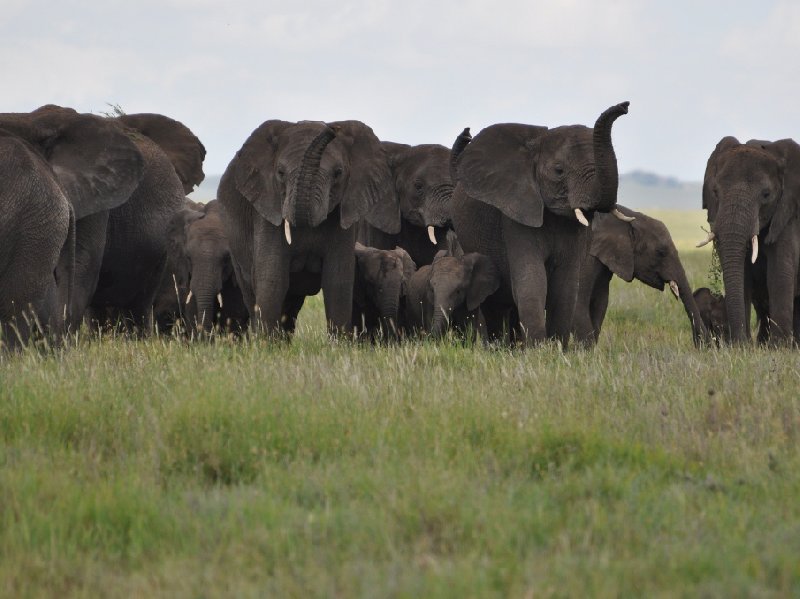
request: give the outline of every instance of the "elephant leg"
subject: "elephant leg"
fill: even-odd
[[[105,248],[108,223],[108,212],[104,211],[79,219],[76,224],[75,243],[75,257],[73,289],[69,327],[78,328],[85,315],[96,290],[98,284]]]
[[[351,324],[353,292],[355,273],[354,242],[355,228],[351,228],[345,231],[339,230],[333,234],[333,242],[324,256],[322,266],[321,283],[328,326],[332,333],[351,333]]]
[[[796,293],[796,277],[798,260],[797,249],[792,247],[787,247],[788,244],[782,244],[779,252],[772,249],[768,256],[767,269],[767,282],[770,335],[770,343],[780,345],[790,343],[793,335],[794,300]]]
[[[288,293],[283,304],[283,313],[281,316],[281,326],[284,332],[291,335],[295,332],[297,319],[299,313],[304,303],[306,296],[301,294],[296,294]]]
[[[252,309],[251,327],[257,330],[264,330],[272,334],[282,331],[281,324],[281,317],[283,313],[283,304],[288,292],[290,280],[290,258],[288,248],[283,239],[283,230],[260,218],[256,218],[254,241],[253,271],[251,277],[254,282],[255,300]]]
[[[610,283],[612,276],[609,271],[607,278],[606,276],[596,282],[590,306],[590,314],[592,329],[592,337],[594,344],[598,341],[601,330],[607,311],[609,300],[609,293]]]
[[[543,263],[535,259],[527,263],[512,266],[511,271],[513,295],[519,317],[518,330],[519,339],[530,345],[543,341],[547,335],[545,312],[548,289],[548,282],[546,269]]]
[[[554,269],[548,281],[548,290],[546,302],[546,333],[548,338],[554,338],[560,341],[564,350],[568,347],[570,335],[572,328],[578,289],[578,270],[573,264]]]

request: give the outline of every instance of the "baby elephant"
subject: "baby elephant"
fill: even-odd
[[[490,258],[478,253],[464,253],[451,250],[438,251],[432,264],[421,267],[411,278],[407,303],[408,325],[419,331],[428,331],[435,339],[443,336],[450,326],[463,333],[470,328],[485,338],[485,327],[481,326],[483,320],[479,307],[487,297],[498,290],[500,283],[500,276]]]
[[[234,274],[228,240],[222,225],[221,214],[222,206],[215,200],[204,205],[187,200],[183,210],[175,215],[168,230],[168,263],[161,289],[156,297],[154,313],[160,328],[167,330],[182,316],[188,329],[202,328],[207,331],[216,326],[236,332],[243,331],[246,327],[249,316]]]
[[[409,281],[416,270],[416,266],[410,256],[404,249],[397,247],[393,250],[382,250],[355,243],[356,270],[353,297],[352,324],[357,334],[366,334],[373,340],[398,338],[405,329],[405,305]]]
[[[726,305],[724,296],[712,292],[709,288],[704,287],[696,289],[693,295],[698,307],[700,311],[701,317],[706,327],[718,344],[721,341],[728,342],[730,338]]]

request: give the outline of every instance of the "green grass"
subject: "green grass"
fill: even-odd
[[[617,281],[600,343],[594,351],[561,352],[552,345],[529,351],[488,350],[453,343],[412,343],[386,348],[327,340],[319,297],[309,303],[294,343],[272,345],[261,339],[188,344],[171,338],[76,340],[72,348],[48,355],[29,352],[0,358],[0,594],[8,596],[397,596],[401,597],[528,596],[790,596],[800,594],[800,363],[797,352],[756,349],[694,350],[685,313],[671,294]],[[710,254],[694,251],[684,260],[694,285],[704,284]]]

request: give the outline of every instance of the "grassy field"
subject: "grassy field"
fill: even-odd
[[[78,340],[53,356],[29,352],[0,358],[0,595],[397,597],[684,596],[797,596],[800,592],[800,361],[795,351],[693,349],[686,315],[671,294],[617,281],[600,343],[594,351],[561,351],[551,346],[529,351],[490,350],[454,343],[410,343],[388,348],[329,341],[323,331],[321,302],[316,297],[305,310],[299,334],[291,345],[271,345],[263,340],[188,344],[171,338]],[[710,252],[686,253],[685,262],[694,285],[705,284]]]

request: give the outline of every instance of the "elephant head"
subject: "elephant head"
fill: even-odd
[[[420,301],[425,310],[424,322],[429,323],[429,329],[432,336],[438,338],[445,334],[451,319],[462,320],[477,310],[486,298],[496,291],[500,285],[500,276],[492,261],[485,255],[477,253],[469,253],[456,256],[449,251],[444,250],[439,252],[431,265],[424,266],[418,270],[412,286],[419,290],[415,295],[415,301]]]
[[[617,210],[627,218],[623,220],[609,214],[596,214],[592,224],[592,237],[589,252],[615,274],[627,282],[636,279],[660,291],[667,285],[673,293],[682,303],[691,324],[695,345],[706,339],[707,331],[695,300],[677,250],[664,223],[647,215],[619,206]]]
[[[416,270],[416,266],[410,256],[404,249],[397,247],[393,250],[382,250],[364,246],[357,242],[355,246],[356,274],[353,299],[355,305],[364,313],[370,304],[377,313],[379,325],[387,335],[396,335],[401,319],[401,312],[409,281]]]
[[[706,327],[718,343],[721,340],[725,341],[729,340],[729,328],[724,296],[714,294],[709,288],[703,287],[696,290],[693,295],[704,323]]]
[[[711,229],[708,240],[714,239],[719,253],[725,288],[725,299],[732,341],[738,343],[749,339],[749,303],[748,262],[755,263],[759,255],[759,240],[769,247],[780,241],[786,224],[797,215],[800,202],[800,146],[789,138],[775,142],[751,141],[743,145],[735,137],[725,137],[718,144],[708,160],[703,187],[703,203]]]
[[[363,216],[373,225],[389,233],[396,233],[401,228],[397,208],[387,210],[381,203],[389,201],[395,204],[391,188],[392,181],[385,155],[376,136],[369,127],[358,121],[345,121],[330,123],[305,121],[297,123],[272,120],[264,123],[253,132],[236,156],[233,175],[237,189],[262,217],[275,226],[284,226],[287,242],[291,244],[291,227],[316,227],[338,208],[340,227],[347,229]]]
[[[460,153],[453,151],[458,180],[470,197],[496,207],[506,216],[526,226],[541,227],[545,208],[555,214],[578,219],[582,224],[589,225],[585,213],[594,211],[609,212],[615,209],[618,183],[617,162],[611,139],[612,122],[629,110],[627,101],[603,111],[593,128],[578,125],[553,128],[516,124],[498,124],[485,128],[470,143],[468,129],[456,141]]]
[[[450,174],[450,150],[441,145],[431,144],[412,146],[390,142],[381,142],[391,169],[402,218],[412,225],[427,228],[431,243],[436,244],[436,228],[441,236],[446,232],[442,229],[451,228],[450,211],[450,203],[454,186]]]

